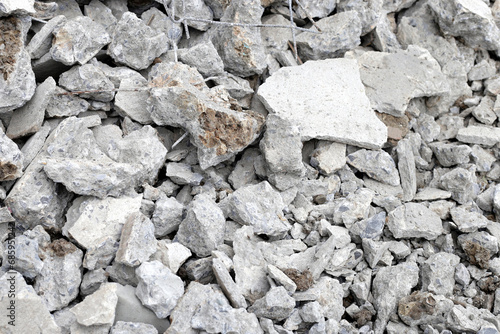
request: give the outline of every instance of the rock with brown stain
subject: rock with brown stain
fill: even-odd
[[[399,301],[398,314],[403,322],[410,326],[416,326],[422,324],[433,324],[444,323],[445,320],[449,312],[453,307],[454,305],[453,301],[441,295],[434,295],[428,292],[415,291],[411,295],[404,297]]]
[[[17,179],[21,176],[23,167],[23,161],[24,157],[16,144],[10,139],[4,133],[0,127],[0,181],[5,181]]]
[[[166,125],[182,127],[190,133],[192,142],[198,149],[198,156],[201,168],[206,169],[232,157],[253,142],[259,135],[265,119],[259,114],[249,111],[243,111],[235,101],[231,99],[225,90],[220,88],[211,90],[205,84],[202,76],[194,69],[179,63],[162,63],[155,66],[150,74],[149,83],[151,90],[151,95],[148,101],[148,109],[154,122],[159,125]]]
[[[299,291],[305,291],[307,290],[313,285],[314,281],[311,272],[308,270],[301,272],[298,270],[293,268],[289,268],[282,271],[296,284],[298,292]]]

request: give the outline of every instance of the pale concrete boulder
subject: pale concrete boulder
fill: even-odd
[[[483,146],[490,147],[500,142],[500,129],[494,127],[480,126],[470,126],[459,129],[456,138],[463,143],[478,144]]]
[[[117,288],[121,285],[117,283],[105,283],[107,284],[102,284],[98,290],[92,294],[88,296],[81,302],[71,308],[70,310],[75,316],[78,323],[84,326],[106,325],[110,327],[114,323],[116,307],[118,302],[118,297],[116,293]]]
[[[108,102],[113,100],[115,94],[113,90],[115,88],[112,82],[110,81],[102,70],[93,64],[85,64],[72,67],[71,69],[61,74],[59,78],[59,85],[69,91],[91,91],[93,92],[78,94],[82,98],[88,98],[103,102]]]
[[[455,272],[455,268],[460,262],[460,258],[454,254],[444,252],[440,252],[430,256],[424,263],[422,267],[421,277],[422,281],[422,288],[424,291],[428,291],[435,294],[441,295],[452,296],[455,284],[455,280],[454,276]]]
[[[347,156],[347,163],[354,167],[360,171],[365,173],[370,177],[381,182],[394,186],[400,185],[400,177],[394,161],[390,155],[383,150],[374,151],[372,150],[361,149]]]
[[[0,129],[0,150],[3,154],[0,158],[0,181],[6,181],[13,180],[21,177],[24,165],[24,157],[22,153],[19,149],[17,145]]]
[[[406,238],[424,238],[428,240],[434,240],[444,232],[441,219],[437,214],[421,204],[415,203],[407,203],[390,212],[388,215],[387,225],[389,229],[397,239]]]
[[[26,49],[30,55],[31,59],[38,59],[50,51],[52,44],[53,32],[56,31],[63,25],[68,21],[63,15],[59,15],[49,20],[36,34],[35,34],[26,47]]]

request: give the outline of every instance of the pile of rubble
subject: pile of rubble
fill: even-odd
[[[500,161],[500,73],[500,0],[332,0],[328,1],[234,0],[53,0],[0,0],[0,228],[2,260],[0,283],[0,333],[70,333],[155,334],[224,333],[399,334],[500,333]]]

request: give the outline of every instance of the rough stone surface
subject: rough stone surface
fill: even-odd
[[[293,310],[295,306],[295,300],[289,296],[285,288],[281,286],[279,287],[274,287],[269,290],[264,297],[255,301],[249,309],[249,311],[255,314],[260,317],[263,317],[276,320],[281,320],[285,319],[290,315]]]
[[[112,325],[115,319],[115,312],[118,301],[118,297],[116,293],[118,283],[107,283],[102,285],[99,289],[91,295],[87,296],[84,300],[73,307],[70,310],[75,316],[78,323],[85,326],[102,325]]]
[[[375,151],[363,149],[347,155],[347,163],[354,167],[360,171],[365,173],[372,178],[381,182],[394,186],[400,185],[400,177],[394,161],[388,153],[382,150]]]
[[[469,127],[459,129],[456,138],[460,141],[464,143],[477,144],[485,146],[490,147],[500,142],[500,131],[498,128],[478,126],[467,126]]]
[[[0,157],[0,181],[6,181],[13,180],[19,178],[22,174],[23,169],[24,165],[24,158],[23,154],[19,149],[17,145],[0,129],[0,152],[2,153]]]
[[[432,255],[425,261],[422,267],[422,289],[438,295],[452,295],[455,282],[454,276],[455,268],[460,262],[460,258],[456,255],[444,252],[440,252]]]
[[[91,64],[85,64],[81,66],[75,66],[68,71],[61,74],[59,81],[59,85],[69,91],[92,91],[94,92],[78,94],[81,98],[89,98],[103,102],[108,102],[112,100],[114,96],[114,91],[113,93],[114,86],[101,69]]]
[[[155,205],[155,209],[151,219],[155,227],[154,233],[156,237],[161,237],[173,232],[173,231],[177,230],[183,219],[184,205],[179,202],[174,198],[163,195],[160,199],[156,201]]]
[[[111,329],[110,334],[158,334],[158,330],[154,326],[149,324],[129,322],[118,321]]]
[[[115,261],[133,267],[140,265],[142,263],[147,261],[152,254],[156,252],[157,242],[154,236],[154,226],[150,219],[142,214],[136,213],[129,216],[121,231],[120,244],[116,254]]]
[[[434,240],[443,233],[442,222],[438,215],[423,205],[416,203],[406,203],[388,214],[387,226],[393,234],[395,238],[424,238],[430,240]]]

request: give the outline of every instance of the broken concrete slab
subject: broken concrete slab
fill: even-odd
[[[310,61],[300,66],[283,68],[267,79],[257,92],[259,98],[270,112],[288,120],[299,127],[303,142],[314,138],[334,141],[372,149],[379,149],[387,141],[387,127],[374,115],[360,79],[358,66],[356,60],[346,59],[330,59],[321,61]],[[346,122],[351,125],[345,128]],[[308,114],[302,111],[308,109]]]
[[[500,129],[495,127],[481,126],[470,126],[459,129],[456,138],[460,141],[464,143],[477,144],[485,146],[490,147],[500,142]]]
[[[60,85],[67,90],[73,92],[83,92],[77,95],[83,98],[88,98],[103,102],[108,102],[114,99],[114,86],[101,69],[91,64],[85,64],[80,66],[75,66],[60,75],[59,84]]]
[[[387,226],[396,239],[405,238],[424,238],[428,240],[434,240],[444,232],[441,219],[436,213],[421,204],[415,203],[406,203],[388,214]]]
[[[146,89],[147,85],[147,80],[141,77],[135,78],[125,78],[120,81],[119,90],[115,96],[114,105],[117,111],[124,117],[128,116],[133,120],[143,124],[148,124],[152,123],[151,115],[150,115],[144,102],[149,96],[149,94]]]
[[[381,182],[394,186],[400,185],[400,180],[399,173],[391,156],[383,150],[374,151],[370,150],[362,149],[347,155],[347,163],[354,167],[360,171],[365,173],[370,177]]]
[[[0,157],[0,181],[7,181],[16,179],[21,177],[24,165],[24,157],[23,153],[19,150],[18,146],[0,129],[0,151],[2,154]]]
[[[74,314],[78,323],[85,326],[104,325],[110,326],[114,323],[115,317],[115,312],[118,301],[118,297],[116,291],[119,285],[118,283],[106,283],[101,285],[98,290],[70,309],[70,312]]]
[[[53,117],[65,117],[76,116],[81,113],[86,111],[89,109],[90,103],[76,95],[74,95],[64,89],[57,86],[45,110],[45,115],[50,118]]]
[[[50,51],[51,45],[52,47],[53,32],[58,30],[61,26],[65,24],[67,21],[66,17],[62,15],[59,15],[49,20],[35,35],[26,47],[31,59],[38,59]]]

